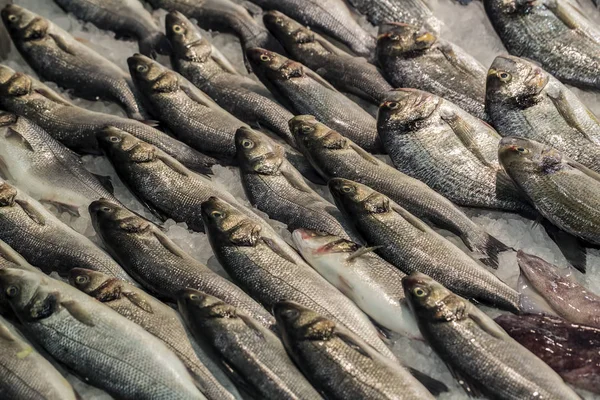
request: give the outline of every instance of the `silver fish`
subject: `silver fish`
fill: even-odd
[[[417,26],[424,26],[438,33],[441,29],[442,22],[435,17],[424,0],[349,0],[348,2],[360,13],[366,15],[368,19],[373,25],[378,26],[384,23],[400,22]]]

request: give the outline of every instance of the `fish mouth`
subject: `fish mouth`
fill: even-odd
[[[532,87],[537,89],[536,94],[541,92],[545,87],[548,83],[549,79],[546,75],[545,77],[542,70],[539,66],[531,65],[530,70],[524,82],[527,87]]]

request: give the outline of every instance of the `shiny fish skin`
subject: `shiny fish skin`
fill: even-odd
[[[600,345],[600,329],[571,323],[559,318],[540,315],[525,315],[521,316],[507,315],[502,315],[494,319],[509,335],[555,370],[567,382],[575,386],[595,393],[600,395],[600,356],[597,350]]]
[[[97,270],[128,281],[132,280],[115,261],[86,237],[78,233],[56,218],[39,203],[14,187],[0,180],[0,238],[32,264],[40,268],[47,273],[55,271],[64,276],[71,268],[80,267]]]
[[[378,128],[385,150],[390,156],[396,168],[410,176],[420,180],[450,200],[461,206],[494,209],[517,212],[535,216],[536,212],[498,163],[497,150],[501,137],[488,125],[467,113],[449,101],[425,92],[409,89],[399,89],[390,94],[379,110],[378,121]]]
[[[351,93],[363,98],[377,105],[381,102],[392,87],[384,78],[377,67],[367,62],[364,58],[351,56],[339,49],[322,37],[283,14],[276,11],[268,11],[263,18],[266,27],[280,40],[291,57],[316,72],[341,91]]]
[[[219,359],[223,369],[234,377],[240,387],[246,389],[253,398],[269,400],[317,400],[322,398],[291,361],[277,336],[241,311],[217,298],[195,290],[187,289],[179,295],[178,306],[188,326],[199,342],[209,349]]]
[[[423,0],[349,0],[348,2],[360,13],[366,15],[368,19],[373,25],[378,26],[385,23],[399,22],[417,26],[425,26],[435,32],[439,32],[441,28],[441,21],[434,17],[431,11]]]
[[[343,327],[294,302],[285,301],[276,304],[274,310],[286,349],[313,384],[318,389],[330,400],[360,399],[365,400],[422,400],[434,398],[407,370],[385,358],[355,334]]]
[[[423,274],[417,273],[406,277],[403,282],[407,298],[423,334],[428,342],[451,370],[470,396],[479,397],[480,393],[489,398],[504,400],[517,400],[543,398],[549,400],[577,400],[581,399],[550,367],[515,341],[489,317],[466,300],[452,293],[434,280]]]
[[[79,42],[68,33],[51,22],[24,8],[12,4],[5,7],[1,12],[2,18],[17,49],[30,66],[38,73],[43,80],[52,81],[66,89],[72,90],[75,95],[90,100],[95,100],[99,98],[119,104],[131,118],[143,120],[147,119],[144,111],[138,102],[137,96],[130,79],[126,72],[116,65],[85,45]]]
[[[105,198],[117,203],[119,202],[104,185],[82,165],[80,158],[53,138],[41,128],[23,117],[19,117],[12,114],[5,114],[0,117],[0,160],[2,165],[6,167],[6,171],[2,171],[11,182],[28,192],[30,196],[43,203],[56,205],[61,212],[65,210],[77,216],[86,215],[86,209],[90,202],[101,198]]]
[[[351,229],[351,224],[346,221],[339,210],[332,204],[323,198],[306,184],[299,172],[286,160],[282,150],[277,148],[272,141],[263,135],[246,128],[240,128],[236,134],[236,144],[241,180],[246,194],[251,204],[269,215],[269,217],[281,221],[287,225],[288,230],[292,231],[300,227],[319,230],[350,239],[350,235],[356,236]]]
[[[193,347],[181,317],[175,310],[139,289],[119,280],[95,271],[74,268],[70,273],[69,283],[73,286],[96,299],[128,319],[137,324],[159,339],[174,353],[179,357],[197,383],[200,390],[209,400],[233,400],[240,397],[238,393],[236,397],[224,388],[197,356]]]
[[[329,188],[338,206],[346,215],[351,217],[357,229],[369,245],[378,247],[375,252],[407,274],[416,271],[429,274],[455,292],[496,307],[519,313],[519,294],[471,258],[452,243],[435,232],[422,222],[385,196],[366,186],[342,178],[335,178],[329,181]]]
[[[40,270],[28,263],[24,258],[7,244],[4,241],[0,240],[0,269],[5,268],[11,268],[22,269],[34,272],[38,272]]]
[[[568,1],[554,1],[546,0],[540,1],[504,0],[483,0],[485,10],[491,22],[509,52],[515,56],[528,58],[540,63],[549,72],[562,82],[585,88],[600,89],[600,33],[594,25],[584,17],[578,9]]]
[[[281,12],[316,31],[318,31],[336,39],[347,46],[357,55],[372,60],[375,48],[375,38],[359,26],[346,5],[342,0],[250,0],[254,3],[266,10],[276,10]]]
[[[353,303],[309,266],[303,260],[286,242],[269,229],[267,223],[252,220],[222,201],[213,197],[202,204],[202,215],[205,222],[210,243],[217,259],[232,278],[238,284],[268,309],[272,308],[275,303],[284,299],[292,300],[311,307],[320,313],[343,324],[360,336],[380,352],[390,359],[395,360],[395,356],[381,340],[375,328],[364,314]]]
[[[247,56],[255,73],[259,78],[288,108],[293,109],[299,114],[310,114],[352,140],[367,151],[374,152],[381,152],[381,145],[377,133],[376,120],[357,104],[336,90],[315,72],[296,62],[288,59],[281,55],[264,49],[255,48],[247,51]]]
[[[499,56],[494,60],[488,73],[486,97],[486,106],[493,124],[502,136],[516,136],[545,143],[563,152],[574,160],[597,172],[600,172],[600,124],[593,114],[569,89],[541,68],[526,60],[509,56]]]
[[[573,235],[596,245],[600,245],[600,175],[565,156],[559,151],[549,146],[530,140],[518,138],[506,137],[501,140],[499,147],[499,159],[503,167],[513,180],[530,199],[539,213],[559,228]]]
[[[327,179],[337,177],[349,179],[369,186],[391,198],[414,215],[437,227],[449,230],[460,237],[470,250],[487,256],[490,265],[497,265],[497,254],[509,248],[488,234],[480,227],[468,218],[464,213],[448,200],[423,183],[400,172],[394,168],[362,151],[359,147],[333,130],[317,122],[312,116],[297,116],[290,123],[301,150],[319,172]]]
[[[142,122],[87,110],[73,105],[48,92],[40,92],[31,78],[27,76],[0,65],[0,106],[13,113],[25,117],[41,127],[53,137],[71,149],[78,152],[96,154],[101,154],[96,137],[96,133],[109,126],[114,126],[124,130],[141,139],[155,145],[172,156],[191,169],[204,173],[211,173],[211,166],[217,162],[213,158],[203,155],[184,144]]]
[[[177,293],[186,288],[197,289],[217,297],[230,304],[243,310],[266,327],[271,328],[275,322],[270,313],[230,281],[222,277],[186,253],[174,243],[155,225],[123,207],[101,200],[91,204],[89,208],[95,230],[114,257],[119,260],[129,273],[149,291],[175,303]]]
[[[377,53],[378,60],[384,74],[390,83],[397,88],[413,88],[433,93],[454,103],[476,117],[485,120],[488,118],[485,112],[485,89],[486,69],[476,60],[461,48],[440,38],[435,34],[414,26],[399,24],[388,24],[389,28],[382,27],[383,32],[378,36]]]
[[[66,379],[57,371],[55,367],[33,348],[7,320],[0,316],[0,367],[3,372],[0,382],[0,397],[4,399],[19,400],[73,400],[77,398],[73,389]]]
[[[76,17],[84,21],[91,22],[99,28],[114,31],[117,37],[134,38],[139,42],[140,52],[148,56],[159,54],[168,54],[169,50],[168,42],[151,15],[143,6],[140,0],[54,0],[57,4],[67,12],[73,13]]]
[[[105,390],[114,397],[125,400],[201,400],[205,398],[196,388],[192,379],[182,362],[158,339],[139,326],[87,295],[65,283],[40,274],[17,270],[5,269],[0,271],[0,289],[8,294],[11,307],[22,323],[23,332],[37,342],[54,358],[78,374],[84,380]]]

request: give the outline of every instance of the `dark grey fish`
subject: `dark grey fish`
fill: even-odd
[[[556,1],[552,0],[536,1],[510,0],[483,0],[485,9],[489,18],[508,51],[515,56],[528,58],[536,61],[545,69],[562,82],[585,88],[600,89],[600,30],[570,1]]]
[[[143,120],[148,118],[138,100],[137,95],[129,76],[118,66],[85,45],[79,42],[68,33],[50,21],[24,8],[12,4],[6,6],[1,13],[4,23],[7,28],[16,47],[25,60],[43,80],[55,82],[60,86],[73,92],[76,96],[91,100],[98,100],[99,98],[119,104],[131,118]]]
[[[600,356],[598,350],[600,346],[600,329],[568,322],[560,318],[540,315],[501,315],[494,320],[514,339],[546,363],[564,379],[567,383],[600,395]]]
[[[95,134],[109,126],[116,126],[147,142],[155,145],[191,169],[204,173],[210,173],[212,165],[216,163],[214,159],[198,152],[181,142],[141,122],[112,115],[94,112],[75,106],[63,100],[52,92],[41,90],[29,76],[20,73],[16,73],[9,68],[0,65],[0,107],[17,115],[25,117],[42,128],[53,137],[71,149],[81,153],[101,154]]]
[[[432,94],[412,89],[398,89],[388,95],[387,99],[380,107],[378,117],[378,128],[385,150],[390,156],[396,168],[410,176],[420,180],[453,202],[462,206],[505,210],[535,216],[536,212],[499,164],[497,150],[501,137],[493,128],[450,102]]]
[[[404,174],[364,151],[358,146],[335,131],[317,122],[313,116],[297,116],[289,123],[302,151],[318,171],[327,179],[337,177],[349,179],[366,185],[388,196],[414,215],[437,227],[449,230],[460,237],[470,250],[486,257],[485,262],[493,266],[498,266],[498,253],[509,248],[487,233],[478,225],[469,219],[464,213],[451,202],[421,182]]]
[[[376,400],[427,399],[434,400],[432,394],[413,377],[408,370],[384,357],[355,334],[344,327],[296,303],[289,301],[283,301],[274,305],[274,313],[277,319],[277,325],[282,335],[283,342],[289,354],[315,387],[331,400],[363,399]]]
[[[381,145],[377,133],[376,120],[357,104],[339,92],[319,75],[301,64],[276,53],[263,49],[255,48],[248,50],[247,55],[255,73],[266,86],[285,104],[299,114],[311,114],[324,123],[329,125],[368,151],[375,152],[381,152]]]
[[[264,22],[268,29],[280,40],[291,57],[316,72],[341,91],[354,94],[378,105],[385,97],[386,93],[390,91],[392,87],[381,74],[377,67],[369,63],[363,57],[355,57],[339,49],[322,37],[283,14],[277,11],[268,11],[263,18]]]
[[[317,400],[322,398],[287,356],[285,349],[277,336],[242,311],[213,296],[188,288],[180,294],[178,301],[179,308],[188,326],[199,342],[209,349],[219,361],[223,369],[230,374],[239,387],[249,393],[253,398],[269,400]]]
[[[57,4],[67,12],[73,13],[77,18],[87,22],[91,22],[99,28],[112,31],[116,34],[117,38],[132,38],[138,41],[140,52],[148,56],[159,54],[168,54],[170,49],[168,41],[157,25],[152,16],[144,7],[140,1],[134,0],[54,0]]]
[[[217,297],[230,304],[241,309],[265,326],[271,328],[274,324],[274,319],[263,307],[251,298],[238,287],[186,253],[166,236],[157,226],[123,207],[117,206],[107,201],[102,200],[91,203],[89,208],[95,230],[111,253],[137,281],[149,291],[164,299],[175,302],[177,293],[186,288],[197,289]]]
[[[419,324],[421,331],[428,342],[442,359],[468,394],[474,397],[484,396],[490,398],[502,400],[516,400],[542,398],[549,400],[577,400],[581,399],[549,366],[514,340],[488,316],[468,301],[453,293],[426,275],[419,273],[415,273],[403,279],[406,296]]]
[[[600,123],[594,114],[564,85],[538,66],[526,60],[509,56],[499,56],[494,61],[488,73],[486,95],[486,107],[493,124],[502,136],[514,136],[534,140],[554,147],[578,162],[600,173]]]
[[[232,400],[241,398],[239,394],[235,395],[227,391],[197,356],[189,335],[179,314],[172,308],[149,295],[140,289],[132,286],[123,281],[108,276],[99,272],[76,268],[70,271],[69,283],[73,286],[104,304],[128,319],[137,324],[159,339],[174,353],[179,357],[194,379],[201,392],[210,400]]]
[[[333,38],[347,46],[357,55],[372,60],[375,49],[375,38],[359,25],[345,3],[341,0],[250,0],[254,3],[267,10],[277,10],[289,16],[302,24]]]
[[[386,23],[400,22],[417,26],[425,26],[435,32],[439,32],[441,28],[441,21],[434,17],[431,11],[423,0],[347,0],[359,13],[366,15],[369,21],[376,26]]]
[[[420,27],[402,24],[389,24],[390,29],[382,29],[383,33],[378,38],[377,53],[379,64],[388,80],[395,88],[414,88],[432,93],[449,100],[473,115],[481,119],[487,119],[484,105],[485,101],[485,88],[486,70],[481,64],[461,48]]]

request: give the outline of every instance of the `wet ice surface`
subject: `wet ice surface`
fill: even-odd
[[[451,0],[427,0],[437,17],[444,22],[443,36],[463,47],[487,67],[496,55],[507,52],[486,17],[481,2],[475,1],[466,7],[459,5]],[[528,220],[508,213],[469,211],[473,218],[493,235],[508,245],[541,257],[562,267],[566,266],[566,260],[541,227]],[[14,0],[16,4],[24,6],[50,19],[126,70],[126,58],[138,51],[137,42],[116,41],[112,33],[100,30],[89,24],[82,24],[72,16],[66,14],[50,0]],[[442,380],[451,387],[452,391],[439,397],[443,399],[463,399],[467,397],[456,384],[440,359],[423,343],[395,337],[391,339],[394,351],[409,364]],[[189,232],[184,225],[168,221],[163,224],[168,236],[186,251],[218,272],[224,273],[212,254],[206,235]],[[146,217],[156,221],[150,213],[132,196],[118,179],[108,161],[100,157],[85,156],[84,163],[91,172],[111,176],[115,187],[115,195],[128,207]],[[247,203],[236,169],[216,166],[213,181]],[[238,40],[230,35],[214,34],[213,42],[234,64],[242,73],[245,69]],[[598,250],[590,250],[588,256],[588,272],[586,276],[573,272],[582,282],[597,291],[600,286],[600,254]],[[498,275],[509,283],[515,285],[518,277],[515,254],[505,253],[502,257]],[[69,378],[84,399],[105,400],[111,397],[98,390],[86,385],[71,375]],[[96,111],[124,115],[118,106],[101,102],[92,102],[71,98],[78,105]],[[573,89],[593,111],[600,115],[600,99],[599,94]],[[31,70],[22,60],[14,47],[6,64],[16,70],[31,74]],[[62,215],[62,219],[79,231],[95,239],[92,227],[83,221]],[[590,0],[573,0],[581,3],[585,10],[596,22],[600,22],[600,12],[593,7]],[[289,236],[283,225],[273,221],[269,221],[285,236]],[[154,12],[157,19],[164,23],[165,12]],[[314,188],[329,198],[326,188]],[[600,399],[587,393],[582,393],[586,399]],[[499,311],[486,309],[493,316],[498,315]],[[454,243],[463,246],[456,239],[450,238]],[[49,83],[51,87],[56,88],[55,84]],[[370,31],[377,32],[372,26]]]

